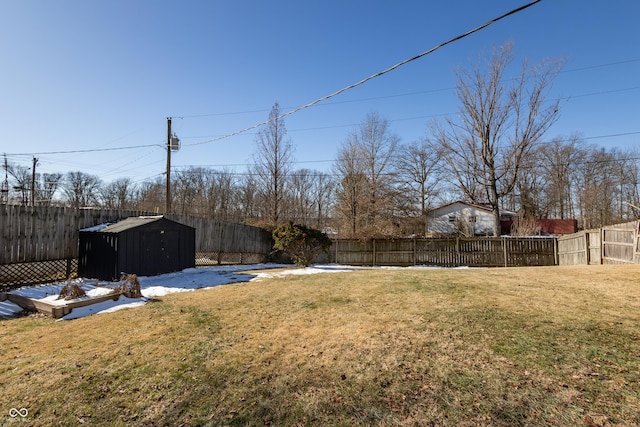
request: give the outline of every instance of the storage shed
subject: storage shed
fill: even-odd
[[[80,230],[79,237],[80,244],[79,249],[78,276],[83,277],[103,280],[118,280],[123,273],[145,276],[154,275],[177,271],[195,266],[195,228],[158,216],[147,216],[145,217],[131,217],[110,225],[93,227]]]

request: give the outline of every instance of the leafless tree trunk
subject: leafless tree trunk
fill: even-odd
[[[380,228],[378,221],[385,220],[384,216],[393,211],[392,173],[393,167],[392,160],[396,152],[399,141],[399,137],[391,132],[388,121],[376,113],[368,113],[358,130],[352,134],[351,138],[358,145],[364,161],[366,178],[367,177],[369,198],[368,203],[368,227]]]
[[[365,227],[374,233],[384,233],[388,231],[393,210],[394,193],[393,182],[393,169],[392,160],[396,152],[399,138],[391,132],[388,121],[376,113],[369,113],[358,128],[350,134],[341,151],[338,161],[338,171],[343,183],[341,203],[347,205],[342,207],[343,212],[351,211],[352,233],[356,232],[358,220],[362,213]]]
[[[313,181],[315,172],[308,169],[301,169],[293,172],[290,176],[289,194],[291,210],[289,214],[290,219],[297,223],[307,225],[311,223],[313,216],[314,203],[312,196]]]
[[[505,74],[512,60],[512,44],[508,43],[495,51],[487,64],[486,71],[479,65],[469,71],[462,70],[457,73],[457,96],[462,106],[458,121],[449,118],[444,125],[436,128],[439,143],[445,148],[444,157],[460,188],[471,197],[473,186],[468,183],[477,183],[484,191],[484,200],[471,200],[477,203],[486,202],[492,208],[494,219],[494,234],[499,236],[501,199],[513,191],[524,159],[558,117],[559,100],[549,103],[547,107],[543,106],[550,86],[559,69],[559,62],[546,62],[537,67],[529,67],[525,62],[520,73],[513,78]]]
[[[101,190],[101,195],[103,206],[110,209],[128,209],[132,206],[135,189],[130,178],[120,178],[103,186]]]
[[[176,174],[173,180],[172,201],[173,208],[175,212],[184,215],[192,214],[193,215],[198,215],[202,213],[202,198],[203,186],[203,176],[204,170],[201,168],[189,168]]]
[[[576,173],[579,166],[585,159],[585,149],[582,144],[581,136],[574,134],[567,139],[555,138],[549,143],[540,146],[540,164],[545,176],[546,194],[549,204],[549,213],[551,217],[562,219],[574,217],[574,198]]]
[[[340,150],[335,164],[336,174],[338,176],[337,201],[336,212],[342,219],[342,228],[348,230],[348,234],[355,236],[363,222],[362,217],[363,215],[362,210],[366,203],[366,179],[364,163],[360,155],[360,151],[358,145],[353,141],[347,140]]]
[[[292,144],[286,137],[286,130],[284,119],[280,118],[280,107],[276,101],[269,115],[269,123],[259,131],[256,139],[257,147],[257,152],[254,157],[256,181],[268,225],[275,227],[280,223],[288,176],[291,168],[293,152]]]
[[[317,173],[312,183],[311,196],[315,206],[315,228],[321,230],[327,226],[326,221],[329,217],[329,212],[335,201],[335,182],[329,174],[323,173]]]
[[[137,209],[152,212],[158,212],[161,207],[165,205],[166,189],[164,178],[159,177],[151,181],[146,181],[140,184],[134,194],[135,205]]]
[[[36,182],[37,194],[36,199],[40,205],[45,206],[51,206],[54,200],[54,196],[58,189],[62,180],[63,176],[61,173],[45,173],[41,175],[41,179]]]
[[[101,181],[97,176],[81,172],[68,172],[65,177],[64,183],[62,188],[67,204],[72,207],[76,208],[92,206],[98,203],[100,194]]]
[[[258,195],[258,190],[255,176],[251,173],[247,173],[240,182],[239,189],[239,207],[241,214],[241,218],[248,223],[255,223],[259,218]]]
[[[29,194],[31,186],[31,181],[32,177],[30,168],[18,164],[8,163],[7,173],[12,177],[15,182],[12,190],[20,195],[20,204],[26,206],[29,202]]]
[[[225,221],[238,220],[233,214],[239,210],[238,190],[234,174],[230,171],[209,171],[206,183],[206,195],[208,207],[206,211],[206,215],[211,218]]]
[[[395,166],[397,171],[398,193],[398,203],[401,211],[411,217],[419,217],[422,226],[417,233],[426,235],[428,228],[427,220],[432,201],[437,195],[440,185],[441,152],[429,139],[425,138],[419,141],[414,141],[400,148],[398,159]]]

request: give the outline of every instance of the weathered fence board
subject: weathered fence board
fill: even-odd
[[[0,250],[0,264],[20,263],[72,258],[76,258],[78,253],[78,238],[80,229],[103,223],[110,222],[130,216],[137,216],[145,213],[138,211],[121,211],[90,209],[76,209],[56,207],[31,207],[3,205],[0,208]]]
[[[132,216],[150,215],[141,211],[129,211],[94,209],[76,209],[53,207],[30,207],[3,205],[0,209],[0,264],[21,263],[60,259],[77,258],[79,230],[96,225],[115,221]],[[246,253],[268,254],[272,247],[271,237],[268,231],[255,227],[242,224],[229,223],[202,218],[174,215],[167,215],[168,218],[196,228],[196,250],[203,252]]]
[[[99,209],[75,209],[59,207],[30,207],[7,205],[0,205],[0,284],[25,284],[40,281],[65,279],[70,273],[70,261],[78,258],[79,230],[101,224],[112,222],[132,216],[154,215],[146,212]],[[269,232],[259,228],[242,224],[229,223],[202,218],[174,215],[166,215],[170,219],[194,227],[196,231],[196,251],[197,265],[207,265],[225,262],[264,262],[271,252],[273,243]],[[73,272],[78,264],[73,263]]]
[[[459,266],[503,266],[556,265],[557,251],[555,238],[480,238],[420,239],[374,239],[365,241],[341,239],[333,241],[332,261],[340,264],[405,266],[416,265]]]
[[[636,251],[636,247],[638,226],[638,222],[631,222],[602,228],[602,259],[604,264],[618,264],[639,263],[640,260]]]
[[[587,246],[588,239],[585,232],[581,230],[581,232],[558,238],[558,256],[560,265],[574,265],[589,264],[589,258]]]
[[[639,220],[626,223],[609,226],[599,229],[582,231],[571,235],[560,237],[558,241],[559,265],[583,265],[606,264],[640,264],[640,250],[638,243]]]
[[[228,253],[242,253],[269,254],[272,249],[273,244],[270,233],[266,230],[243,224],[223,222],[200,217],[196,217],[175,215],[167,215],[166,217],[173,220],[195,228],[196,230],[196,251],[203,252]]]

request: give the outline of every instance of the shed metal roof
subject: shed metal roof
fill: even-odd
[[[108,226],[97,231],[104,233],[117,233],[133,228],[160,220],[164,218],[161,214],[160,216],[150,216],[130,217],[116,223]]]

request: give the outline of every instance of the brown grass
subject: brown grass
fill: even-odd
[[[144,307],[64,322],[37,317],[0,321],[0,346],[4,362],[0,368],[0,423],[9,421],[9,408],[28,408],[30,425],[304,425],[591,425],[640,425],[640,266],[595,266],[492,269],[428,269],[369,270],[308,276],[293,276],[167,296]]]

